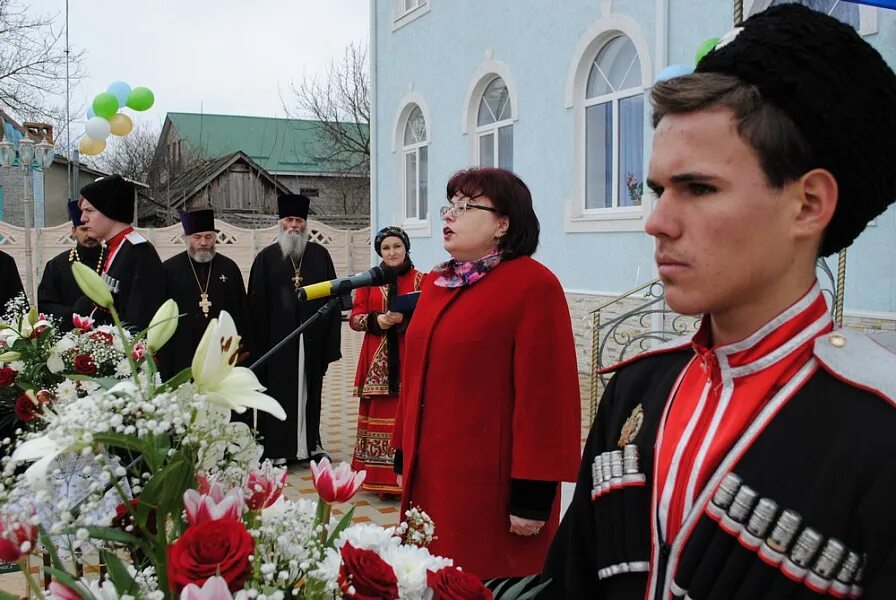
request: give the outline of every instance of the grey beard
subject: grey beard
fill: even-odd
[[[282,230],[278,236],[278,243],[284,258],[292,257],[294,261],[301,258],[307,245],[309,238],[309,234],[307,230],[303,231],[298,234],[290,234],[287,230]]]
[[[215,255],[215,250],[199,250],[193,251],[192,249],[188,249],[188,253],[191,259],[198,263],[203,264],[211,262]]]

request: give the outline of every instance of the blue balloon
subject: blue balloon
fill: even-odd
[[[122,81],[115,81],[108,86],[106,91],[116,96],[119,102],[119,106],[123,107],[127,104],[127,100],[131,92],[131,87],[126,83]]]
[[[86,116],[88,120],[91,119],[96,116],[95,112],[92,106],[92,105],[88,108]]]
[[[695,71],[693,66],[678,64],[674,64],[666,67],[656,76],[655,81],[659,82],[691,74]]]

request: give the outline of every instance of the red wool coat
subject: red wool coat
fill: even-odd
[[[539,572],[558,523],[559,491],[549,521],[537,536],[523,537],[509,533],[509,499],[511,478],[550,481],[571,481],[576,478],[580,455],[580,398],[573,336],[567,303],[558,280],[547,268],[527,256],[500,263],[493,271],[469,287],[448,289],[434,286],[435,274],[428,276],[406,336],[400,403],[392,446],[403,451],[404,489],[401,514],[411,505],[422,507],[434,520],[437,538],[430,551],[453,558],[456,564],[479,577],[520,576]]]

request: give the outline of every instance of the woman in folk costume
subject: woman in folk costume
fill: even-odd
[[[430,547],[434,554],[450,556],[465,570],[482,578],[523,576],[538,571],[559,520],[559,482],[573,480],[580,454],[580,400],[574,342],[568,305],[557,276],[531,257],[538,244],[539,225],[528,188],[516,175],[504,169],[478,168],[456,173],[447,184],[448,205],[442,208],[444,247],[452,257],[428,275],[406,336],[400,405],[395,426],[396,469],[402,473],[402,512],[414,504],[434,518],[437,538]]]
[[[354,470],[365,469],[368,474],[361,489],[383,495],[401,493],[393,468],[394,452],[390,447],[400,386],[400,368],[404,334],[410,315],[389,311],[390,302],[397,296],[419,291],[424,274],[415,269],[409,255],[410,241],[405,231],[397,227],[386,227],[378,232],[374,241],[374,249],[382,259],[382,264],[395,270],[398,276],[396,282],[381,287],[364,287],[356,289],[350,323],[353,330],[365,332],[356,373],[354,394],[360,398],[357,437],[352,464]]]

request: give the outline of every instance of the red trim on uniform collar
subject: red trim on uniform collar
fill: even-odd
[[[103,273],[107,272],[111,265],[111,262],[117,252],[118,248],[124,241],[127,235],[133,232],[134,228],[130,226],[116,234],[106,243],[107,249],[106,258],[103,269]]]

